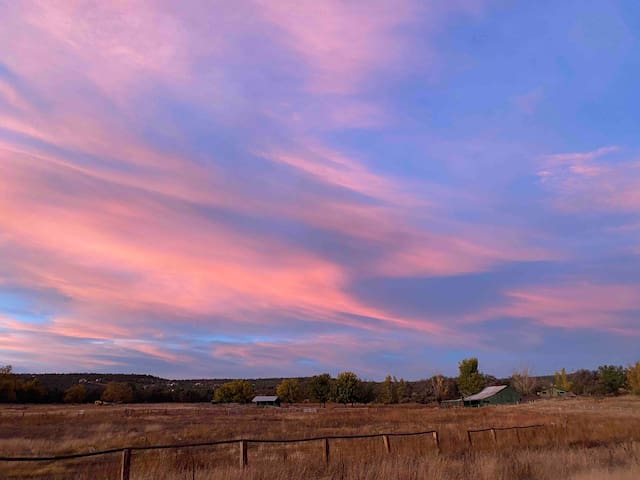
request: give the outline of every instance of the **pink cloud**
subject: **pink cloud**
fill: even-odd
[[[178,364],[191,361],[189,355],[185,353],[175,354],[177,353],[171,352],[165,345],[159,345],[146,341],[134,340],[136,341],[118,342],[114,342],[115,346],[120,346],[132,351],[141,353],[153,358],[172,363]]]
[[[5,331],[0,338],[0,351],[5,353],[4,359],[9,361],[18,360],[22,366],[32,365],[43,371],[51,371],[57,369],[61,365],[65,365],[67,369],[72,369],[77,365],[83,365],[90,369],[109,369],[119,365],[118,361],[101,358],[95,355],[96,350],[94,345],[75,345],[71,348],[61,339],[40,337],[39,332]]]
[[[634,159],[608,161],[608,156],[613,153],[619,151],[619,147],[611,146],[588,152],[550,155],[542,159],[542,168],[538,173],[542,183],[552,193],[554,203],[559,209],[570,211],[613,211],[636,212],[640,205],[640,162]]]
[[[388,64],[403,48],[402,41],[397,32],[404,24],[410,21],[413,8],[409,1],[396,2],[392,5],[384,2],[370,2],[363,4],[336,1],[324,2],[275,2],[261,1],[259,4],[266,19],[282,30],[284,42],[298,53],[309,68],[307,83],[311,91],[325,93],[348,93],[358,89],[370,74]]]
[[[479,15],[484,7],[485,1],[418,2],[411,0],[402,0],[391,3],[375,0],[365,4],[335,0],[322,2],[300,1],[271,2],[259,0],[260,14],[282,32],[281,42],[296,52],[308,69],[306,80],[307,87],[312,93],[347,94],[364,89],[367,83],[400,69],[403,62],[410,62],[419,58],[421,65],[435,63],[437,55],[428,43],[422,44],[419,52],[412,49],[407,34],[419,16],[423,22],[421,34],[431,34],[439,29],[447,16],[453,14]]]
[[[388,178],[370,171],[363,163],[352,159],[347,156],[313,141],[309,141],[296,151],[277,149],[269,149],[256,153],[272,161],[284,164],[301,171],[325,183],[350,190],[364,195],[394,203],[401,202],[419,202],[418,197],[405,194],[400,184]]]
[[[607,332],[630,335],[640,335],[640,331],[620,318],[626,312],[634,312],[640,309],[640,291],[637,285],[611,284],[597,284],[586,282],[576,282],[544,287],[540,286],[512,290],[505,292],[509,300],[507,306],[489,310],[488,317],[507,316],[531,319],[542,325],[571,329],[592,329]]]
[[[92,3],[89,9],[85,2],[68,2],[55,6],[42,2],[22,2],[9,5],[9,10],[0,39],[10,42],[12,47],[6,60],[10,67],[19,65],[22,74],[65,92],[71,87],[65,82],[70,72],[74,72],[78,80],[91,82],[102,93],[118,103],[125,102],[133,91],[144,87],[148,77],[161,74],[169,84],[184,78],[190,68],[188,51],[202,55],[219,50],[219,42],[192,43],[194,31],[200,29],[201,25],[190,24],[191,29],[160,6],[142,2],[132,4],[125,2]],[[34,36],[43,41],[33,41]]]
[[[377,274],[397,276],[448,275],[479,271],[503,261],[526,261],[558,258],[557,254],[544,248],[531,246],[527,240],[534,232],[521,232],[516,229],[493,226],[464,225],[442,220],[446,215],[438,204],[418,192],[426,188],[410,181],[376,173],[367,168],[364,163],[311,142],[294,151],[265,150],[261,155],[277,163],[282,163],[329,185],[343,188],[379,201],[377,205],[334,202],[324,198],[321,208],[305,208],[304,218],[297,218],[314,225],[389,246],[390,255],[371,261],[369,270]],[[422,229],[415,226],[417,222],[429,223],[434,227]]]
[[[343,370],[346,365],[364,375],[376,376],[378,367],[369,364],[365,357],[387,349],[393,350],[400,347],[400,342],[390,339],[360,340],[351,336],[334,334],[332,335],[320,335],[301,340],[261,341],[242,343],[222,343],[214,345],[212,355],[216,360],[230,362],[268,371],[290,368],[291,359],[303,359],[307,362],[311,362],[337,372]]]
[[[361,304],[343,291],[350,278],[341,266],[308,253],[266,238],[250,239],[221,224],[210,221],[137,193],[128,193],[117,186],[91,181],[81,188],[86,179],[72,170],[61,170],[64,181],[76,184],[74,195],[66,194],[44,181],[42,165],[29,167],[9,161],[10,169],[0,186],[4,198],[0,205],[10,247],[22,252],[23,262],[18,261],[12,276],[27,284],[56,290],[80,303],[90,303],[106,308],[152,305],[176,308],[195,314],[229,313],[249,307],[292,308],[314,315],[334,316],[338,312],[381,319],[391,324],[435,332],[439,328],[427,322],[397,318],[385,312]],[[366,322],[334,318],[334,321],[371,329]],[[53,321],[53,332],[70,334],[69,330],[57,330],[58,321]]]
[[[605,146],[592,151],[586,152],[564,153],[554,154],[543,157],[543,163],[546,165],[551,167],[561,165],[572,165],[597,159],[608,154],[619,150],[619,146]]]
[[[384,108],[371,100],[350,95],[393,70],[406,53],[402,30],[410,25],[418,6],[410,2],[357,4],[341,2],[303,3],[258,2],[237,10],[219,3],[219,14],[228,20],[211,36],[200,35],[211,28],[197,8],[184,10],[146,4],[100,3],[89,9],[82,3],[68,2],[63,5],[9,4],[10,16],[0,33],[0,49],[8,70],[31,88],[27,92],[2,79],[0,96],[14,111],[0,113],[0,129],[10,134],[0,140],[0,241],[4,262],[0,283],[54,291],[69,300],[68,311],[56,312],[38,328],[15,321],[2,324],[10,332],[0,343],[0,350],[34,355],[43,364],[49,358],[69,364],[91,357],[93,350],[84,341],[105,341],[99,347],[116,358],[137,353],[172,363],[186,358],[151,341],[164,326],[157,319],[166,316],[168,323],[204,324],[213,317],[240,324],[276,322],[265,313],[284,312],[295,318],[385,335],[400,330],[459,344],[468,341],[439,319],[424,315],[400,315],[390,309],[375,307],[356,297],[349,289],[359,276],[439,276],[482,271],[502,262],[553,258],[553,253],[528,245],[526,232],[495,235],[494,225],[473,225],[449,219],[447,210],[428,194],[433,186],[375,171],[361,158],[335,148],[313,135],[317,128],[375,127],[389,120]],[[280,46],[284,58],[297,58],[293,68],[302,70],[295,94],[312,97],[320,106],[299,112],[297,121],[269,95],[254,109],[274,121],[280,136],[240,128],[234,115],[215,117],[222,126],[241,132],[243,152],[294,172],[316,188],[294,190],[296,195],[260,195],[238,169],[218,167],[223,154],[170,150],[144,137],[147,128],[156,128],[178,148],[185,144],[178,118],[165,124],[145,110],[144,93],[154,87],[207,114],[227,110],[233,102],[252,101],[224,68],[224,58],[240,63],[253,60],[237,46],[249,33]],[[321,232],[375,252],[369,260],[350,266],[274,231],[254,233],[238,226],[247,218]],[[366,348],[350,336],[289,344],[288,351],[322,360],[322,344]],[[254,359],[245,347],[218,347],[213,355],[243,357],[249,365],[274,355],[277,345],[265,342],[254,345]],[[457,3],[452,7],[429,6],[430,32],[449,10],[473,11],[475,6]],[[32,335],[48,335],[53,345],[39,351],[28,342]],[[211,58],[214,70],[198,71],[200,57]],[[335,95],[341,100],[324,104],[322,99]]]
[[[487,238],[483,238],[482,229],[477,229],[474,233],[468,231],[466,236],[445,235],[424,233],[411,238],[409,242],[381,262],[379,269],[379,273],[391,276],[439,276],[456,275],[484,271],[502,262],[521,261],[552,260],[560,257],[547,249],[525,246],[520,246],[516,243],[503,239],[496,239],[492,242]]]
[[[302,171],[322,182],[376,198],[383,203],[376,205],[359,204],[314,196],[303,197],[300,205],[278,204],[256,206],[228,185],[216,192],[186,163],[183,169],[173,167],[173,162],[164,167],[172,182],[156,174],[142,180],[123,173],[113,173],[50,156],[40,158],[8,151],[3,156],[6,174],[0,182],[0,207],[7,233],[5,247],[21,253],[12,270],[13,281],[55,290],[75,300],[74,314],[54,318],[44,331],[75,338],[131,338],[137,334],[123,321],[114,318],[111,325],[85,326],[78,316],[95,317],[98,312],[132,309],[182,312],[189,315],[215,315],[253,318],[262,309],[291,310],[307,318],[374,331],[398,328],[424,332],[449,342],[456,334],[438,323],[437,319],[405,317],[365,304],[346,292],[352,277],[347,268],[335,262],[268,237],[250,238],[225,225],[184,209],[174,200],[187,199],[231,207],[240,212],[258,211],[328,229],[378,244],[386,253],[360,268],[379,275],[445,275],[482,270],[499,261],[536,258],[542,254],[515,247],[508,239],[501,245],[480,236],[471,228],[464,232],[464,240],[454,235],[430,233],[411,224],[412,209],[424,202],[420,197],[407,194],[400,181],[387,179],[370,171],[362,163],[320,146],[296,155],[273,156],[275,160]],[[62,185],[74,186],[72,193],[58,187]],[[368,322],[369,317],[385,325]]]

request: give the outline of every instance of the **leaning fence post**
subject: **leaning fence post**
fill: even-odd
[[[247,440],[242,440],[239,442],[240,450],[240,466],[243,470],[248,465],[247,444]]]
[[[121,476],[121,480],[129,480],[130,478],[131,451],[130,449],[124,449],[122,452]]]
[[[471,431],[468,430],[467,433],[468,440],[469,446],[470,447],[472,447],[472,444]]]
[[[389,435],[382,435],[382,443],[384,443],[384,451],[388,453],[391,453],[391,443],[389,443]]]
[[[325,463],[329,464],[330,452],[329,438],[324,438],[323,441],[323,447],[324,445],[323,454]]]
[[[388,435],[382,435],[383,439],[384,446],[387,453],[390,453],[391,451],[390,443]]]
[[[439,436],[437,431],[433,431],[432,434],[435,444],[438,455],[440,452],[440,447]]]
[[[515,428],[516,432],[517,442],[519,446],[521,443],[520,429],[519,428]]]

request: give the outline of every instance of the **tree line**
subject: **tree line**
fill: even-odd
[[[334,380],[328,373],[315,376],[305,383],[296,378],[284,379],[277,387],[275,392],[282,402],[295,403],[307,399],[323,404],[329,401],[346,404],[375,402],[385,404],[412,402],[426,403],[432,401],[439,402],[471,395],[480,391],[487,386],[501,384],[509,384],[522,395],[533,395],[543,386],[541,381],[530,373],[529,369],[525,368],[518,370],[508,379],[500,379],[483,373],[478,369],[478,358],[463,359],[459,364],[459,375],[455,378],[436,375],[428,379],[416,382],[409,382],[388,375],[382,383],[362,381],[356,374],[347,371],[339,374]],[[604,365],[594,371],[580,370],[572,374],[567,374],[565,369],[555,373],[552,387],[582,395],[615,395],[624,392],[640,395],[640,361],[625,368],[620,366]],[[253,398],[255,393],[251,383],[245,380],[234,380],[223,385],[215,391],[213,403],[249,403]]]
[[[48,389],[39,383],[38,378],[23,379],[13,373],[11,366],[0,367],[0,403],[84,403],[98,401],[120,403],[201,402],[228,403],[249,403],[256,394],[276,394],[282,402],[291,403],[309,400],[324,404],[331,402],[346,404],[365,403],[393,404],[411,402],[421,403],[438,402],[476,393],[486,386],[502,384],[509,384],[523,395],[532,395],[541,388],[552,385],[557,388],[580,395],[614,395],[624,392],[640,395],[640,362],[627,366],[603,365],[594,370],[582,369],[569,374],[563,369],[555,373],[552,381],[547,381],[535,376],[526,368],[515,371],[511,377],[500,379],[480,372],[478,358],[467,358],[458,363],[459,375],[455,377],[448,377],[439,374],[420,381],[407,381],[389,375],[381,382],[363,380],[351,371],[342,372],[334,378],[327,372],[310,378],[294,378],[282,379],[274,391],[256,390],[254,384],[246,380],[232,380],[213,388],[205,386],[182,387],[172,383],[168,385],[138,385],[133,382],[112,381],[100,386],[77,383],[62,391]]]

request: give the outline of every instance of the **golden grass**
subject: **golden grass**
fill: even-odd
[[[249,444],[249,467],[244,471],[239,469],[238,445],[141,452],[133,452],[131,480],[224,479],[267,479],[274,480],[295,478],[383,480],[388,478],[417,479],[540,480],[566,478],[576,480],[640,478],[640,398],[623,397],[603,400],[587,399],[544,401],[514,406],[443,410],[423,405],[356,407],[258,409],[254,407],[231,407],[207,405],[60,406],[0,407],[0,456],[30,456],[73,453],[121,447],[234,439],[244,437],[267,439],[391,432],[405,432],[437,429],[440,433],[442,454],[438,455],[431,437],[391,437],[391,454],[386,453],[381,438],[332,441],[330,465],[323,462],[321,442],[290,444]],[[100,457],[54,462],[12,464],[0,462],[0,478],[79,479],[118,479],[119,455],[113,454]],[[544,422],[545,429],[520,431],[520,444],[514,431],[499,431],[495,446],[490,432],[474,433],[472,449],[467,443],[466,430],[486,427],[524,425]]]

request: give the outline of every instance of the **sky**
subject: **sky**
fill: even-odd
[[[12,364],[17,372],[136,372],[175,378],[301,376],[350,370],[371,380],[388,374],[416,380],[440,373],[456,375],[459,360],[477,355],[482,371],[504,377],[525,366],[538,374],[640,360],[640,5],[634,0],[512,2],[507,0],[281,1],[0,2],[0,364]]]

